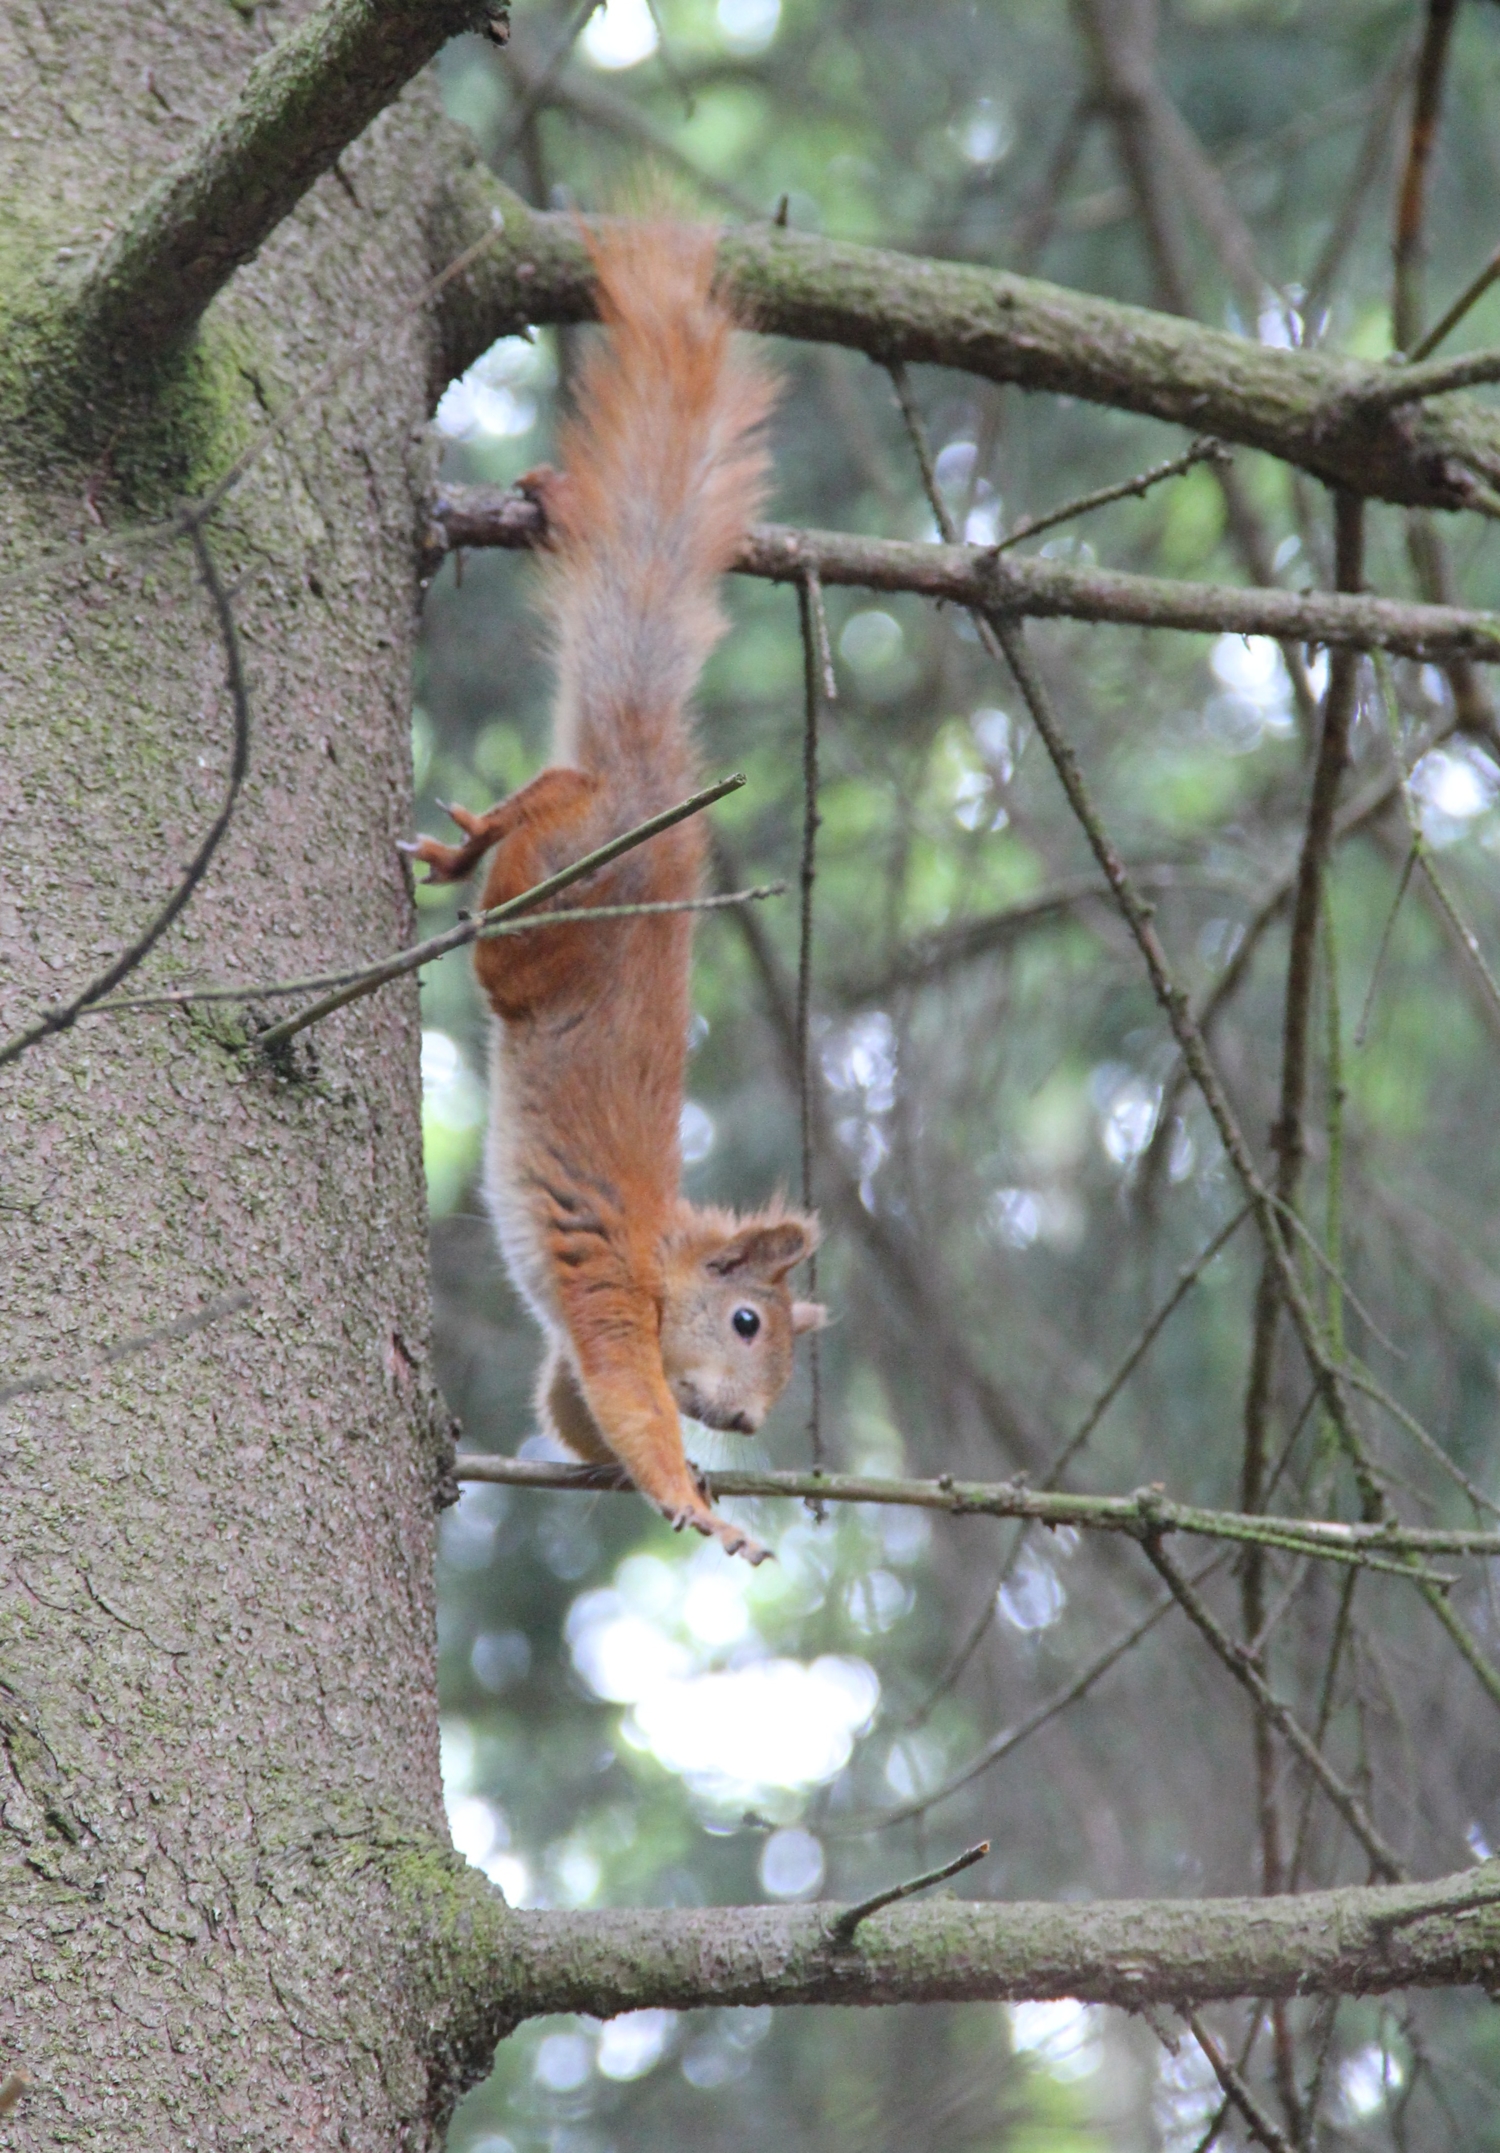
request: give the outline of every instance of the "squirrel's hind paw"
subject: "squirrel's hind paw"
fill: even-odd
[[[446,846],[431,838],[423,837],[416,840],[397,840],[397,849],[414,861],[429,868],[425,880],[430,883],[446,883],[465,880],[472,862],[465,848]]]

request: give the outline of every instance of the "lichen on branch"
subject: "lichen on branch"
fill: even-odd
[[[1466,396],[1393,411],[1378,404],[1389,370],[1324,351],[1272,347],[1185,319],[975,265],[941,261],[766,226],[731,227],[721,239],[720,265],[747,321],[761,331],[858,349],[883,362],[925,362],[1144,414],[1264,451],[1354,494],[1422,507],[1500,511],[1500,416]],[[593,318],[592,273],[577,216],[532,211],[474,162],[452,172],[434,236],[446,256],[482,235],[498,207],[507,219],[505,240],[445,293],[440,324],[449,371],[459,373],[494,340],[529,323],[567,323]]]
[[[77,274],[59,312],[90,352],[101,348],[135,368],[161,357],[188,336],[211,301],[238,268],[251,258],[307,191],[451,36],[500,14],[483,0],[328,0],[253,66],[241,90],[143,196],[127,209],[101,252]]]

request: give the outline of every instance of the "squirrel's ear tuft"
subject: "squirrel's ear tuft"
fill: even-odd
[[[809,1256],[818,1243],[817,1222],[792,1215],[750,1220],[741,1225],[733,1235],[704,1258],[706,1269],[721,1277],[743,1276],[778,1285],[786,1273]]]
[[[825,1328],[830,1320],[829,1312],[825,1304],[797,1299],[791,1306],[791,1325],[793,1333],[797,1335]]]

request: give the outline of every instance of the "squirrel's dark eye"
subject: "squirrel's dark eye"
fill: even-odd
[[[732,1318],[733,1328],[740,1337],[748,1341],[756,1336],[761,1326],[761,1318],[757,1311],[747,1306],[741,1306],[734,1311]]]

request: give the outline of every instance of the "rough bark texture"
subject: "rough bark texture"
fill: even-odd
[[[1261,1898],[1064,1906],[1049,1904],[979,1905],[943,1898],[889,1908],[860,1923],[847,1950],[834,1937],[838,1906],[755,1908],[685,1914],[520,1915],[505,1927],[504,1981],[508,1997],[526,2013],[566,2009],[605,2015],[638,2005],[699,2001],[710,1978],[718,2001],[741,2004],[832,2002],[848,2004],[1066,1996],[1125,2006],[1173,2000],[1328,1993],[1382,1993],[1413,1985],[1492,1983],[1500,1966],[1500,1905],[1488,1866],[1442,1883]]]
[[[432,1539],[447,1439],[426,1376],[425,1206],[418,1138],[415,993],[408,984],[333,1022],[277,1072],[238,1051],[217,1024],[179,1016],[89,1022],[25,1055],[0,1084],[0,1211],[8,1370],[50,1364],[60,1385],[13,1399],[0,1415],[5,1547],[0,1579],[0,2055],[36,2081],[16,2124],[28,2143],[155,2147],[426,2146],[461,2080],[487,2065],[493,2017],[455,2018],[442,1968],[466,1891],[440,1808],[434,1685]],[[436,112],[418,95],[393,108],[313,191],[216,308],[199,358],[193,422],[120,437],[111,463],[21,466],[37,445],[11,423],[26,385],[3,381],[10,468],[3,485],[5,700],[0,766],[0,1030],[7,1034],[102,966],[160,905],[222,798],[232,728],[223,650],[188,547],[91,555],[28,585],[19,574],[62,533],[140,518],[208,477],[344,345],[418,289],[430,272],[420,212]],[[433,366],[424,325],[410,320],[263,458],[212,535],[241,623],[256,724],[249,786],[206,884],[140,979],[169,980],[204,962],[282,972],[407,937],[412,913],[393,839],[409,829],[408,667],[415,612],[413,524]],[[227,8],[177,4],[138,11],[22,3],[0,13],[0,74],[11,92],[0,179],[29,268],[92,237],[235,90],[266,41]],[[166,1323],[237,1287],[253,1306],[84,1376],[97,1348]]]
[[[449,36],[483,19],[477,0],[332,0],[262,57],[232,101],[132,208],[67,296],[89,346],[123,347],[111,355],[135,364],[162,351],[187,332],[237,269],[254,254],[311,186]]]

